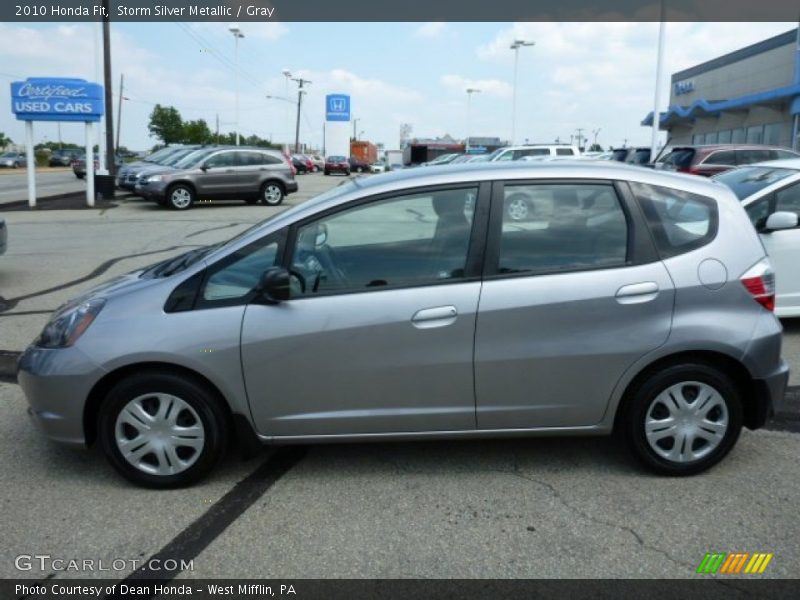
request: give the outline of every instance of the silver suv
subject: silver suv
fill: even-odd
[[[398,172],[352,181],[269,219],[223,244],[202,248],[118,278],[88,292],[59,309],[19,361],[19,378],[35,422],[54,440],[79,445],[99,443],[116,470],[134,482],[155,487],[183,486],[204,476],[218,462],[230,438],[243,443],[298,443],[563,434],[626,434],[634,455],[656,472],[674,475],[696,474],[721,460],[733,448],[742,427],[757,428],[782,404],[789,369],[780,356],[782,328],[774,315],[774,277],[764,249],[738,200],[725,186],[702,178],[588,161],[568,163],[470,165]],[[509,219],[506,204],[520,194],[528,198],[533,212],[525,222]]]
[[[219,149],[211,152],[195,152],[186,156],[176,167],[152,174],[142,173],[135,187],[135,193],[176,210],[190,209],[198,199],[218,200],[239,199],[253,205],[259,201],[270,206],[278,206],[287,195],[298,191],[293,168],[286,158],[278,151],[259,148],[236,147]]]

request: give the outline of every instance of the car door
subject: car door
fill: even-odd
[[[493,190],[486,270],[476,330],[475,376],[478,429],[519,429],[541,427],[589,426],[601,421],[615,386],[627,368],[668,339],[675,292],[666,269],[656,256],[637,206],[630,199],[626,186],[605,181],[507,182]],[[527,194],[531,210],[526,221],[512,220],[505,204]]]
[[[204,161],[204,168],[197,173],[195,179],[198,195],[202,198],[224,198],[236,193],[239,176],[236,170],[236,150],[224,150],[212,154]]]
[[[475,428],[473,373],[473,340],[480,287],[480,260],[481,238],[488,215],[488,187],[481,209],[473,209],[478,184],[413,191],[374,197],[301,222],[291,228],[287,263],[291,269],[293,285],[291,300],[273,305],[253,303],[246,308],[242,330],[242,366],[252,413],[259,433],[273,436],[300,436],[470,430]]]
[[[266,165],[264,159],[264,154],[255,150],[241,150],[236,153],[235,166],[234,168],[237,174],[235,193],[244,196],[250,196],[258,193],[262,169],[266,169]]]
[[[765,230],[766,219],[774,212],[781,211],[792,212],[800,216],[800,182],[795,182],[761,198],[752,200],[745,207],[748,215],[759,233],[776,274],[776,315],[781,316],[791,314],[795,316],[800,314],[800,260],[800,228],[773,231]]]

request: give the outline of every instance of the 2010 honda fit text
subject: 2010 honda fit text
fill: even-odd
[[[685,475],[700,472],[721,460],[735,444],[742,427],[759,428],[782,401],[789,370],[780,357],[781,326],[773,314],[774,277],[762,245],[739,202],[723,185],[700,178],[588,161],[579,163],[469,165],[393,173],[350,182],[267,220],[226,243],[195,250],[107,282],[60,308],[19,361],[19,380],[30,404],[30,414],[51,439],[79,445],[99,443],[115,468],[132,482],[155,487],[173,487],[199,480],[217,463],[229,439],[278,443],[607,433],[623,430],[635,455],[658,473]],[[507,210],[522,200],[530,207],[525,219],[515,219]]]

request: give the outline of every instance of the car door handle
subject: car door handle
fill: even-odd
[[[419,310],[413,315],[411,322],[416,328],[423,329],[447,326],[455,322],[458,314],[455,306],[450,305]]]
[[[648,302],[656,298],[659,291],[659,287],[657,283],[653,282],[642,282],[640,283],[626,285],[619,288],[615,295],[617,302],[621,304],[632,304]]]

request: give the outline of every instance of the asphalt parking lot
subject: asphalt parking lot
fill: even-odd
[[[795,506],[800,489],[800,433],[774,430],[744,431],[737,447],[725,461],[705,475],[681,479],[655,477],[641,470],[615,440],[594,438],[346,445],[269,449],[247,462],[232,453],[209,479],[190,489],[158,492],[136,488],[119,478],[96,451],[68,451],[46,441],[29,422],[20,388],[7,377],[0,385],[0,497],[2,507],[0,577],[108,577],[109,572],[18,571],[14,559],[21,554],[48,554],[54,557],[129,561],[113,576],[127,576],[135,569],[132,562],[165,555],[194,561],[179,577],[384,578],[692,577],[705,552],[774,552],[764,578],[800,577],[800,533]],[[78,292],[108,278],[198,246],[222,241],[283,207],[248,206],[241,202],[199,204],[194,210],[177,213],[131,197],[118,199],[112,209],[0,212],[9,225],[9,252],[0,258],[0,351],[19,352],[36,336],[54,308]],[[300,176],[300,193],[288,197],[288,206],[301,202],[340,182],[341,177]],[[800,384],[800,323],[785,322],[785,355],[794,368],[792,385]]]

